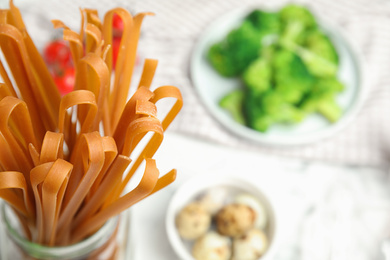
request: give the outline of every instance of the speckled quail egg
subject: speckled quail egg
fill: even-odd
[[[255,227],[257,228],[264,229],[266,226],[268,221],[268,217],[265,209],[263,204],[261,203],[259,199],[248,193],[240,193],[234,198],[234,202],[237,203],[246,205],[252,208],[256,213]]]
[[[232,248],[233,253],[232,260],[256,260],[260,258],[264,254],[267,249],[268,245],[268,241],[267,237],[263,231],[259,229],[252,229],[245,234],[239,237],[234,238]]]
[[[231,243],[230,239],[226,237],[221,235],[214,231],[210,231],[195,241],[192,251],[193,256],[197,260],[229,260],[231,256]]]
[[[202,205],[196,202],[193,202],[188,204],[180,211],[176,217],[176,226],[179,233],[181,237],[188,240],[192,240],[197,238],[201,236],[206,233],[210,226],[211,222],[211,216],[205,209]]]
[[[223,235],[233,237],[241,236],[249,230],[253,228],[256,215],[255,211],[251,207],[241,204],[233,203],[225,206],[218,212],[215,218],[218,232]]]
[[[227,197],[228,199],[229,190],[225,187],[217,187],[210,189],[203,194],[199,197],[198,202],[202,204],[205,208],[211,215],[215,215],[226,203]]]

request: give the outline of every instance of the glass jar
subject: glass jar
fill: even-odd
[[[123,212],[120,216],[109,220],[96,233],[82,241],[69,246],[53,247],[44,246],[31,242],[25,238],[21,231],[20,225],[11,208],[5,203],[0,200],[1,211],[0,224],[0,259],[5,260],[23,260],[27,259],[31,260],[35,259],[56,260],[126,260],[131,259],[131,251],[129,230],[130,228],[130,211]]]

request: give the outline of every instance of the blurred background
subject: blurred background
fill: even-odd
[[[178,179],[172,186],[132,208],[133,220],[134,259],[178,259],[168,241],[165,229],[165,219],[166,209],[175,191],[186,181],[197,174],[205,172],[242,174],[254,182],[259,182],[273,200],[281,218],[280,239],[273,259],[325,259],[385,259],[387,240],[390,236],[390,195],[388,170],[390,155],[390,29],[390,2],[385,0],[293,1],[308,7],[319,20],[337,30],[350,48],[358,64],[357,76],[361,80],[355,96],[359,101],[351,118],[336,131],[301,144],[285,145],[281,142],[257,142],[234,133],[218,120],[203,99],[203,95],[194,84],[191,63],[199,43],[214,22],[235,10],[257,8],[268,10],[278,10],[292,1],[214,0],[137,0],[71,1],[15,0],[14,2],[21,10],[31,36],[42,52],[47,44],[55,38],[61,37],[61,33],[52,28],[51,19],[60,19],[73,29],[78,30],[80,22],[79,7],[97,9],[101,17],[108,10],[118,6],[126,8],[133,14],[147,11],[155,14],[144,19],[138,49],[138,64],[135,73],[139,73],[145,58],[159,59],[159,64],[152,86],[175,85],[182,91],[184,106],[178,117],[168,130],[166,140],[156,156],[162,173],[173,167],[178,169]],[[1,7],[6,7],[9,1],[1,0]],[[268,138],[265,132],[260,140]],[[285,130],[282,135],[290,135]],[[299,139],[305,139],[302,133]]]

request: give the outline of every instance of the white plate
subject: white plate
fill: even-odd
[[[169,241],[177,255],[183,260],[194,260],[191,254],[192,242],[186,241],[181,238],[177,230],[175,223],[176,216],[184,206],[193,201],[201,194],[208,190],[218,187],[225,189],[228,193],[228,197],[238,193],[248,193],[259,199],[266,211],[268,222],[265,231],[269,240],[269,245],[266,252],[259,260],[268,260],[273,258],[279,241],[279,217],[275,206],[271,197],[266,194],[264,190],[262,190],[248,180],[235,175],[223,174],[218,174],[212,172],[208,173],[205,173],[191,178],[178,189],[172,198],[167,209],[166,222],[166,229]]]
[[[249,128],[234,121],[227,111],[219,107],[218,102],[225,95],[240,86],[240,80],[236,78],[225,78],[219,75],[211,66],[206,57],[207,52],[211,45],[221,40],[227,33],[240,24],[243,19],[253,8],[249,8],[236,10],[221,17],[211,24],[204,32],[195,46],[192,56],[190,72],[192,80],[201,100],[213,117],[229,130],[239,136],[261,143],[283,145],[295,145],[313,142],[333,134],[347,124],[351,120],[358,110],[362,102],[363,97],[362,78],[362,72],[360,59],[349,43],[343,38],[340,32],[333,27],[329,26],[329,22],[320,22],[317,16],[317,21],[331,39],[339,55],[340,62],[339,75],[339,79],[344,83],[346,88],[336,99],[344,111],[342,117],[334,124],[329,123],[323,116],[315,114],[308,116],[303,122],[294,125],[288,124],[278,124],[270,127],[266,133],[262,133]]]

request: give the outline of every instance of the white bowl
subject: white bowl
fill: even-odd
[[[274,254],[278,239],[279,226],[278,225],[277,214],[274,206],[269,197],[262,191],[248,180],[235,176],[230,176],[219,174],[203,174],[192,178],[180,187],[173,196],[168,207],[166,218],[166,229],[169,240],[174,250],[179,257],[184,260],[194,260],[191,254],[191,243],[182,239],[179,234],[175,224],[175,219],[180,210],[186,205],[195,199],[201,194],[211,188],[222,187],[228,188],[232,193],[245,192],[250,194],[257,198],[261,202],[265,209],[268,219],[267,227],[265,231],[269,242],[268,250],[259,260],[270,260]]]
[[[297,145],[310,143],[332,135],[344,127],[354,118],[361,107],[366,91],[363,87],[363,79],[362,75],[364,62],[361,61],[362,57],[358,53],[352,43],[346,40],[336,26],[332,26],[330,22],[323,18],[319,15],[315,15],[318,23],[331,39],[339,55],[340,65],[338,73],[339,78],[346,86],[345,90],[337,96],[337,101],[344,112],[341,118],[335,123],[328,122],[323,116],[315,114],[307,116],[304,121],[297,124],[276,124],[270,127],[266,133],[259,132],[238,123],[234,121],[230,114],[219,106],[220,99],[232,90],[240,88],[242,84],[238,78],[227,78],[220,76],[208,61],[206,55],[211,45],[221,40],[230,31],[239,25],[244,18],[255,7],[245,8],[235,10],[217,19],[207,27],[200,37],[194,48],[191,59],[190,70],[191,79],[196,90],[203,104],[213,117],[223,126],[232,133],[249,140],[263,144],[276,145]]]

